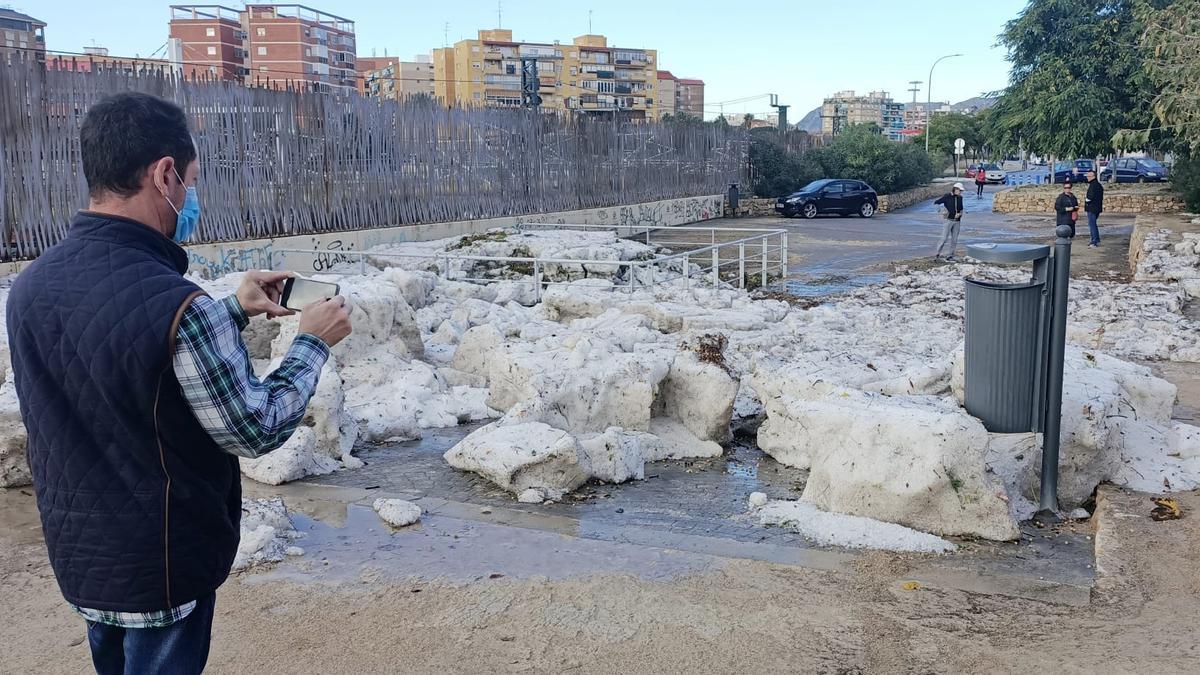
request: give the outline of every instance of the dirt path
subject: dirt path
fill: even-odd
[[[268,581],[261,573],[233,578],[220,592],[210,672],[339,673],[408,672],[744,672],[748,670],[859,673],[1025,672],[1038,667],[1065,673],[1188,671],[1195,669],[1200,612],[1195,564],[1200,550],[1200,517],[1162,524],[1150,522],[1148,498],[1118,494],[1101,500],[1101,579],[1090,607],[1078,608],[1015,598],[902,586],[913,559],[891,553],[863,557],[851,572],[828,572],[750,561],[721,559],[709,570],[655,581],[639,575],[587,574],[556,580],[502,576],[463,583],[434,582],[419,577],[438,570],[414,570],[411,580],[381,580],[367,573],[343,582]],[[0,644],[4,645],[4,672],[87,673],[89,663],[82,622],[65,608],[53,584],[34,522],[15,522],[12,513],[30,510],[7,508],[0,540]],[[1200,496],[1189,494],[1180,498],[1188,514],[1200,513]],[[0,496],[8,508],[24,496],[11,494]]]

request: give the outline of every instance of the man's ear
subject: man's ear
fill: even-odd
[[[169,156],[165,156],[149,165],[147,169],[148,177],[156,191],[163,196],[169,194],[170,177],[173,172],[174,164],[174,159]]]

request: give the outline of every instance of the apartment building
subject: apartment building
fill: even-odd
[[[501,106],[520,106],[522,97],[522,59],[536,59],[539,97],[543,109],[574,110],[589,113],[618,113],[636,119],[654,119],[658,117],[656,50],[609,46],[605,35],[585,35],[574,38],[571,44],[522,42],[513,41],[511,29],[479,30],[477,39],[462,40],[450,47],[433,50],[434,95],[450,105]]]
[[[99,46],[83,47],[83,56],[72,54],[58,54],[51,52],[46,53],[45,63],[47,70],[66,71],[71,72],[118,71],[132,74],[150,71],[166,71],[170,66],[169,60],[163,59],[110,56],[107,48]]]
[[[659,119],[667,115],[675,115],[677,111],[678,79],[669,71],[658,70],[656,74],[657,84],[657,92],[656,99],[658,104]]]
[[[263,86],[310,86],[321,91],[347,93],[357,89],[356,50],[354,24],[351,20],[298,4],[248,4],[241,10],[214,5],[177,5],[171,7],[170,35],[172,43],[171,60],[179,65],[184,73],[205,72],[218,77]]]
[[[8,8],[0,7],[0,52],[7,54],[17,54],[28,55],[38,60],[43,60],[45,56],[45,45],[44,30],[47,24],[35,18]]]
[[[366,82],[368,74],[373,71],[381,69],[392,63],[399,61],[398,57],[391,56],[375,57],[356,56],[356,82],[357,88],[360,94],[366,95],[367,91]]]
[[[876,91],[864,96],[857,95],[853,90],[839,92],[825,99],[822,108],[822,133],[829,135],[838,135],[848,126],[858,124],[875,124],[889,140],[899,141],[905,139],[904,130],[906,126],[905,105],[892,99],[888,92]]]
[[[172,5],[169,26],[169,58],[185,77],[213,78],[234,81],[244,81],[247,75],[245,47],[246,35],[243,29],[240,10],[218,5]]]
[[[703,118],[704,114],[704,84],[703,80],[682,78],[677,81],[677,90],[676,105],[677,111]]]
[[[657,93],[656,98],[659,119],[668,114],[677,114],[684,113],[698,117],[702,119],[704,115],[704,84],[702,80],[682,78],[678,78],[669,71],[658,70],[656,74],[657,80]]]
[[[360,81],[362,82],[364,95],[385,100],[399,100],[417,95],[423,95],[431,97],[435,96],[434,75],[434,67],[431,57],[427,55],[418,55],[411,61],[401,61],[394,57],[382,59],[372,58],[365,70],[360,64]],[[359,64],[363,62],[365,58],[359,58]]]

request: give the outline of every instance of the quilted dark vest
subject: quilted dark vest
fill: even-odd
[[[227,577],[239,542],[240,476],[236,458],[221,451],[196,420],[183,397],[172,367],[173,336],[184,309],[201,290],[182,276],[188,264],[185,251],[158,232],[134,221],[83,211],[76,216],[66,237],[19,274],[8,297],[7,319],[15,382],[28,435],[28,454],[49,557],[64,597],[76,605],[103,610],[137,612],[160,610],[186,603],[217,588]]]

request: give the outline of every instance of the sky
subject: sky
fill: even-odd
[[[1009,70],[1003,48],[996,46],[998,33],[1026,6],[1026,0],[891,2],[880,0],[802,0],[749,3],[671,0],[619,0],[567,2],[524,0],[463,0],[376,2],[349,0],[311,0],[303,4],[355,21],[359,56],[397,55],[405,59],[443,45],[448,30],[449,42],[474,37],[477,30],[499,26],[513,30],[515,40],[565,42],[588,32],[590,9],[592,32],[608,36],[610,46],[658,49],[660,67],[678,76],[705,80],[706,117],[722,112],[763,116],[772,112],[766,93],[778,94],[780,103],[791,105],[788,118],[795,122],[834,92],[850,89],[863,93],[884,89],[899,100],[912,101],[910,80],[928,80],[930,65],[941,55],[963,53],[938,65],[933,80],[932,99],[955,102],[1005,87]],[[170,1],[159,0],[84,1],[0,0],[47,23],[46,40],[50,50],[77,52],[93,44],[108,48],[113,55],[152,55],[166,43]],[[927,94],[924,83],[917,99],[924,102]],[[240,2],[224,2],[226,6],[241,8]],[[753,96],[754,100],[723,104]]]

